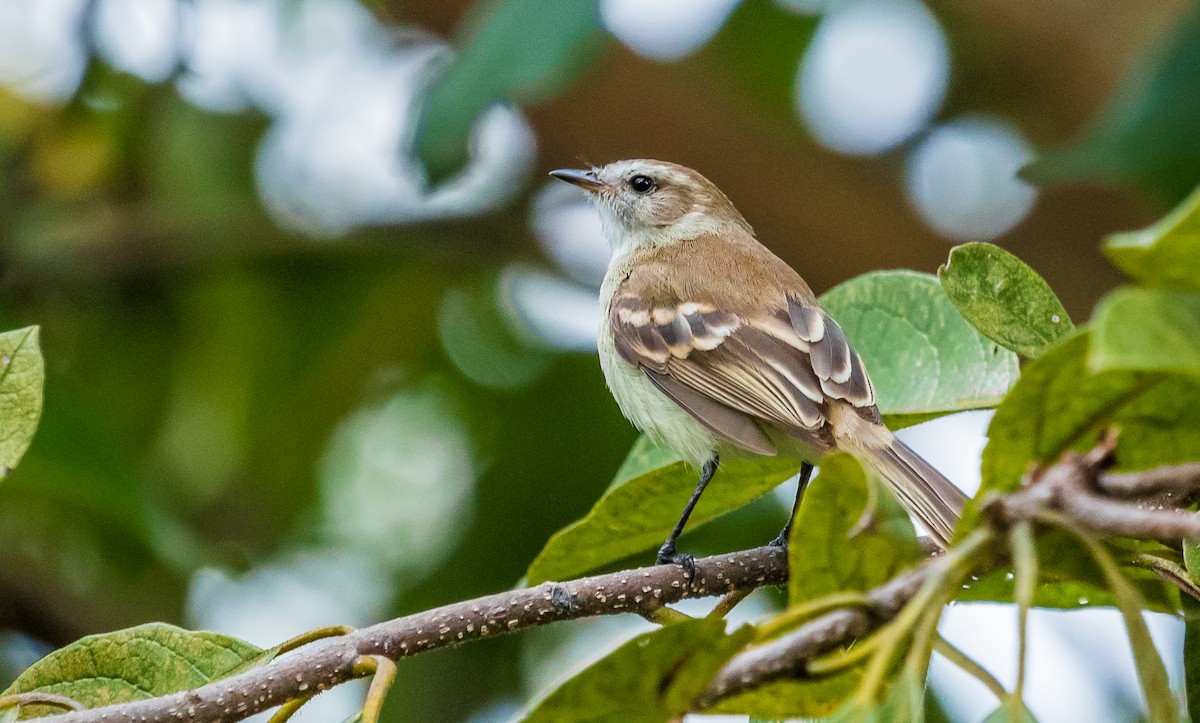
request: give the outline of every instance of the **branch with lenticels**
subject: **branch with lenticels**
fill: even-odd
[[[689,582],[677,565],[654,566],[504,592],[415,614],[305,645],[267,664],[189,691],[96,709],[73,711],[47,718],[57,723],[147,723],[186,720],[240,720],[258,712],[300,701],[365,674],[364,659],[399,659],[441,648],[556,622],[603,615],[631,613],[663,621],[662,608],[681,599],[726,595],[731,603],[758,587],[786,583],[787,555],[783,548],[764,547],[696,560],[696,576]],[[1086,455],[1070,454],[1028,478],[1018,491],[984,501],[981,510],[989,525],[999,530],[1052,513],[1096,534],[1178,542],[1182,539],[1200,539],[1200,515],[1145,501],[1150,498],[1183,501],[1200,492],[1200,463],[1133,473],[1104,473],[1115,440],[1107,438]],[[925,583],[952,563],[953,554],[932,558],[866,594],[857,604],[825,612],[777,639],[745,649],[731,658],[694,702],[695,710],[706,710],[725,697],[783,678],[809,675],[805,664],[860,639],[899,614]],[[1145,564],[1161,576],[1195,594],[1169,564]]]

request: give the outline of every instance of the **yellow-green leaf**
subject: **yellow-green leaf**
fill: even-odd
[[[1124,286],[1106,296],[1097,307],[1092,323],[1092,342],[1088,361],[1091,371],[1118,370],[1141,370],[1200,374],[1200,294]]]
[[[887,581],[904,569],[921,560],[923,555],[908,514],[882,485],[869,480],[862,466],[848,453],[834,453],[822,459],[819,475],[805,492],[793,529],[789,546],[789,602],[793,605],[838,592],[865,592]],[[871,483],[877,485],[877,494],[869,525],[851,537],[867,507]]]
[[[1104,253],[1122,270],[1145,285],[1200,293],[1200,187],[1169,214],[1146,229],[1113,234],[1105,240]]]
[[[0,479],[4,478],[23,456],[32,439],[41,415],[44,383],[44,367],[39,345],[39,328],[33,326],[0,334]]]
[[[268,660],[260,648],[235,638],[208,632],[193,632],[162,623],[152,623],[119,631],[86,637],[45,657],[23,672],[2,695],[39,691],[64,695],[89,708],[150,698],[195,688],[246,668],[251,662],[264,663]],[[26,706],[21,713],[24,718],[60,712],[44,706]]]

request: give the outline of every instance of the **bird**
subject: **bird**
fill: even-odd
[[[782,456],[801,460],[796,500],[786,526],[772,544],[786,545],[806,484],[823,455],[836,450],[848,451],[874,468],[907,510],[917,518],[940,547],[948,546],[967,498],[950,480],[891,433],[882,421],[869,372],[839,324],[822,307],[809,286],[795,270],[758,241],[751,226],[718,187],[691,167],[650,159],[630,159],[584,169],[558,169],[549,175],[583,189],[598,210],[602,232],[613,252],[600,291],[602,310],[598,342],[600,364],[608,387],[625,417],[655,443],[672,449],[700,474],[693,493],[655,559],[658,564],[676,564],[694,576],[694,558],[676,547],[692,511],[724,458],[734,455]]]

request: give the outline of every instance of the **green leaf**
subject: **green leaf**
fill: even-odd
[[[619,721],[662,723],[679,718],[689,710],[691,701],[708,683],[722,665],[750,639],[750,628],[743,628],[728,636],[724,635],[725,621],[721,619],[694,619],[670,625],[634,638],[569,680],[539,703],[525,719],[527,723],[569,723],[573,721]]]
[[[909,516],[889,492],[868,478],[861,465],[847,453],[834,453],[822,460],[819,474],[805,492],[789,543],[789,602],[793,605],[838,592],[865,592],[881,584],[923,558]],[[878,489],[872,524],[854,536],[849,536],[867,508],[870,484],[876,484]]]
[[[1145,46],[1151,50],[1128,73],[1094,126],[1073,146],[1048,152],[1021,173],[1027,180],[1042,183],[1089,179],[1103,183],[1135,183],[1171,203],[1183,198],[1200,180],[1200,145],[1194,142],[1196,130],[1200,125],[1200,84],[1196,83],[1196,69],[1200,63],[1200,9],[1193,6],[1165,36]]]
[[[89,708],[150,698],[195,688],[244,669],[250,662],[266,662],[261,649],[238,639],[209,632],[193,632],[162,623],[152,623],[119,631],[86,637],[48,655],[23,672],[2,695],[39,691],[64,695]],[[45,706],[26,706],[22,712],[25,716],[46,715],[59,711]]]
[[[1025,367],[1022,377],[997,410],[988,428],[989,441],[983,453],[981,498],[986,491],[1014,491],[1031,463],[1052,462],[1068,449],[1084,450],[1094,445],[1102,431],[1113,426],[1121,431],[1115,456],[1117,469],[1138,470],[1164,464],[1175,464],[1200,458],[1200,382],[1190,377],[1129,371],[1088,372],[1086,363],[1090,336],[1081,334],[1052,349]]]
[[[459,51],[425,99],[418,135],[418,154],[434,183],[457,172],[467,163],[471,130],[481,112],[494,101],[507,97],[522,103],[545,98],[562,88],[594,57],[602,39],[596,0],[576,0],[559,3],[545,3],[538,0],[480,0],[472,10],[456,43]]]
[[[635,444],[611,486],[585,517],[554,534],[526,572],[529,584],[534,585],[544,581],[569,579],[661,544],[674,525],[695,486],[699,474],[670,450],[656,446],[643,436]],[[769,491],[797,472],[800,462],[780,458],[760,457],[723,462],[690,518],[687,530],[693,530],[705,522],[748,503]]]
[[[0,481],[17,464],[29,446],[41,416],[44,384],[44,365],[39,346],[39,327],[33,326],[0,334]]]
[[[905,416],[919,415],[924,419],[951,412],[995,406],[1019,376],[1017,356],[982,336],[963,318],[932,275],[904,270],[871,272],[845,282],[822,295],[821,304],[839,322],[865,362],[877,392],[878,405],[890,426],[903,426]]]
[[[1184,291],[1200,292],[1200,187],[1161,220],[1144,230],[1113,234],[1107,238],[1103,248],[1110,260],[1128,274],[1147,286],[1174,289]]]
[[[1094,371],[1116,369],[1173,372],[1200,374],[1200,294],[1128,287],[1123,287],[1107,295],[1097,307],[1092,324],[1092,341],[1089,358],[1089,368]]]
[[[1195,580],[1200,581],[1200,543],[1189,540],[1184,540],[1182,545],[1185,568],[1190,576]]]
[[[781,680],[720,700],[709,712],[714,714],[745,715],[769,719],[822,718],[831,715],[840,708],[855,689],[861,677],[861,671],[849,671],[832,676],[801,680]]]
[[[943,289],[960,313],[982,334],[999,344],[1025,357],[1036,357],[1049,345],[1070,334],[1074,327],[1059,299],[1040,275],[1016,256],[995,245],[984,243],[968,243],[952,249],[946,264],[939,268],[938,277]]]

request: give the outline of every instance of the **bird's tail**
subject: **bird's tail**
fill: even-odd
[[[914,514],[935,540],[944,548],[948,546],[956,524],[961,516],[966,500],[965,495],[941,473],[900,440],[893,437],[888,444],[877,447],[868,447],[861,450],[889,485],[907,510]]]
[[[833,429],[839,448],[852,451],[865,458],[881,475],[906,509],[917,518],[941,547],[946,548],[949,544],[955,527],[961,515],[967,498],[954,484],[914,451],[895,437],[881,424],[863,419],[856,412],[840,408],[834,410]]]

